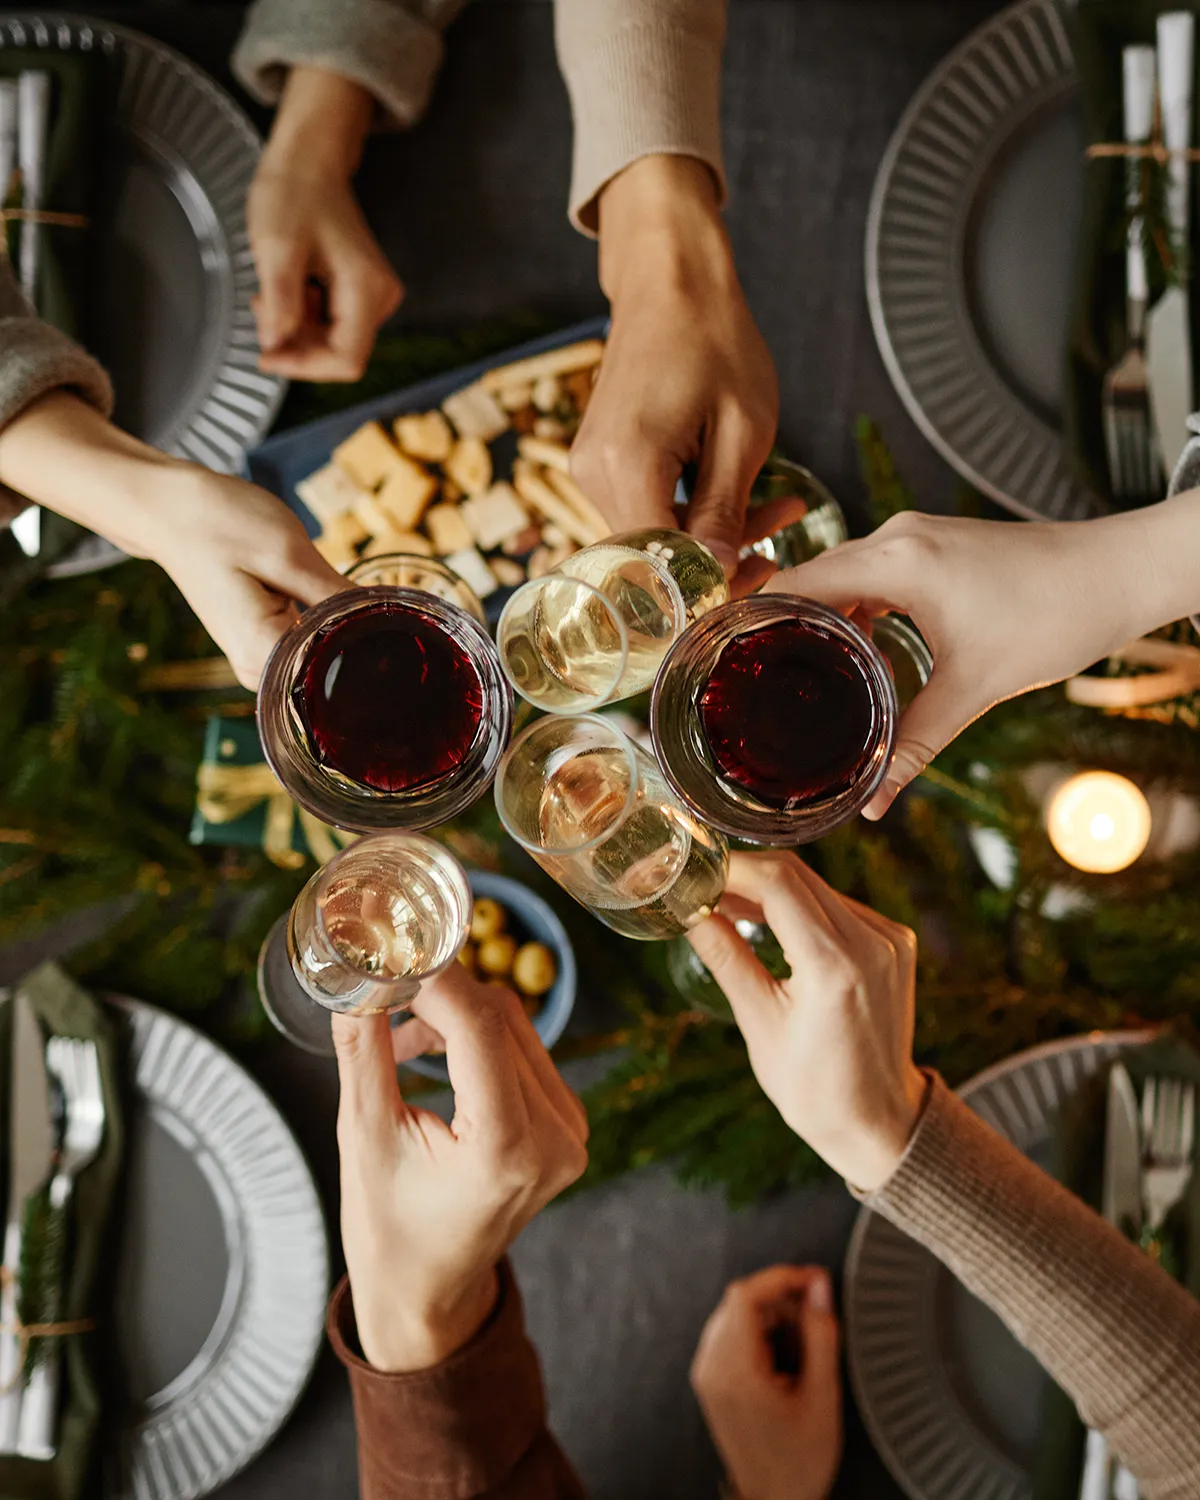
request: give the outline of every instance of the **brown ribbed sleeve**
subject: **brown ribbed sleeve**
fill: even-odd
[[[1111,1445],[1140,1481],[1144,1500],[1195,1500],[1200,1494],[1200,1304],[1135,1246],[989,1128],[936,1077],[925,1110],[903,1160],[887,1183],[864,1201],[943,1260],[965,1286],[988,1304],[1076,1402],[1084,1421],[1108,1435]]]
[[[344,1278],[331,1299],[326,1327],[335,1351],[349,1371],[358,1431],[361,1500],[585,1500],[580,1482],[546,1426],[546,1410],[538,1358],[525,1333],[521,1297],[507,1261],[499,1267],[500,1295],[491,1318],[469,1344],[434,1369],[405,1374],[386,1374],[373,1369],[360,1356],[349,1285]]]
[[[0,428],[8,424],[36,399],[55,389],[67,388],[108,415],[113,405],[112,387],[102,367],[68,337],[35,316],[24,300],[14,278],[7,258],[0,254]]]
[[[555,0],[556,40],[560,64],[571,99],[574,122],[574,151],[570,203],[571,222],[587,233],[595,233],[597,221],[596,197],[605,184],[633,161],[650,154],[688,155],[708,164],[725,196],[719,113],[721,61],[725,30],[726,0]]]

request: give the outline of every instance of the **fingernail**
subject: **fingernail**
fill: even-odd
[[[830,1313],[833,1308],[833,1296],[831,1280],[827,1272],[823,1270],[810,1281],[808,1292],[808,1305],[814,1311],[822,1313]]]

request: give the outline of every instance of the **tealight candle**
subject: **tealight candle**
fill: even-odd
[[[1056,789],[1045,808],[1046,829],[1053,847],[1065,861],[1081,871],[1110,874],[1126,868],[1139,858],[1151,838],[1151,812],[1146,797],[1131,780],[1111,772],[1089,771],[1074,775]]]

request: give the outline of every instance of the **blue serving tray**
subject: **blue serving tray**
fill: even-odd
[[[400,415],[438,407],[452,393],[476,381],[489,369],[607,333],[608,319],[599,316],[484,359],[271,436],[245,456],[247,477],[282,498],[301,519],[312,537],[321,530],[316,520],[297,495],[295,485],[327,463],[333,448],[369,420],[388,422]],[[487,600],[489,619],[499,614],[494,602],[507,597],[511,590],[496,590]]]

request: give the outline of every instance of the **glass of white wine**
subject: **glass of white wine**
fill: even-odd
[[[356,840],[313,875],[292,906],[287,925],[287,949],[293,973],[305,995],[330,1011],[359,1015],[400,1010],[410,1005],[422,982],[449,966],[468,936],[473,900],[465,871],[449,851],[429,838],[409,833],[383,833]]]
[[[543,711],[573,714],[587,712],[647,690],[669,648],[688,625],[729,598],[729,588],[720,564],[705,546],[683,533],[661,528],[621,534],[578,551],[546,575],[522,585],[507,602],[496,630],[502,668],[515,690]]]
[[[712,913],[725,886],[729,849],[723,837],[705,826],[677,800],[652,758],[606,718],[594,715],[540,718],[515,740],[502,760],[495,784],[496,805],[505,828],[564,889],[611,929],[631,938],[648,940],[675,937]]]

